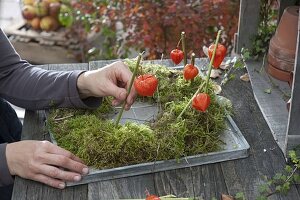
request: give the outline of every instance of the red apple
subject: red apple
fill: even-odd
[[[47,15],[48,14],[49,4],[45,2],[41,2],[37,1],[34,4],[35,12],[37,16],[42,17]]]
[[[25,5],[22,9],[22,14],[24,19],[29,20],[33,19],[36,15],[35,12],[35,8],[33,6],[29,5]]]
[[[54,3],[50,3],[49,6],[49,15],[57,19],[58,15],[60,11],[61,4],[58,2],[52,2]]]
[[[35,30],[39,30],[40,28],[40,21],[41,21],[39,17],[35,17],[35,18],[31,20],[30,24],[33,29]]]
[[[55,31],[59,26],[58,21],[54,18],[51,16],[46,16],[42,18],[40,22],[40,26],[42,30],[49,31]]]

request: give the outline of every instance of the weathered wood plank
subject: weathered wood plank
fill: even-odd
[[[291,102],[289,115],[288,122],[287,135],[300,135],[299,128],[300,108],[300,103],[299,105],[300,99],[300,92],[299,94],[300,88],[300,17],[299,15],[298,22],[298,34],[297,39],[296,54],[294,68],[294,77],[292,89]],[[287,150],[294,148],[296,144],[290,139],[288,137],[287,144]]]
[[[251,84],[243,82],[237,79],[227,83],[226,88],[224,88],[224,94],[235,103],[234,105],[240,104],[244,106],[238,107],[234,106],[234,119],[250,145],[250,156],[247,158],[234,161],[225,162],[221,163],[227,187],[230,194],[234,194],[238,192],[243,192],[247,199],[255,199],[258,194],[258,189],[261,184],[266,183],[264,176],[269,178],[273,176],[278,172],[282,172],[285,165],[285,159],[282,152],[274,140],[269,128],[265,122],[265,120],[254,98],[251,87]],[[296,199],[300,197],[294,185],[292,191],[284,199]],[[274,195],[271,199],[282,199],[279,195]],[[241,95],[241,97],[237,99],[237,95]],[[236,91],[244,91],[241,93]],[[241,74],[244,72],[238,72]]]
[[[149,175],[138,176],[112,180],[93,183],[88,184],[88,198],[89,200],[98,199],[115,199],[136,198],[145,198],[145,191],[146,189],[153,194],[155,193],[155,190],[153,182],[153,174],[147,174]]]
[[[259,21],[259,13],[261,1],[259,0],[241,0],[240,2],[239,23],[238,29],[237,48],[235,51],[236,53],[240,53],[240,52],[243,47],[246,48],[251,49],[252,44],[251,40],[257,33]]]
[[[162,60],[148,60],[142,61],[142,64],[155,64],[162,65],[170,67],[179,68],[183,68],[183,64],[176,65],[169,59],[166,59]],[[92,70],[100,68],[117,61],[118,60],[102,60],[98,61],[90,61],[89,64],[89,70]],[[200,69],[203,67],[207,67],[209,63],[209,62],[208,58],[196,58],[195,61],[195,65],[199,67]],[[188,62],[190,62],[189,59]]]
[[[72,51],[58,46],[49,46],[41,45],[38,43],[33,43],[31,42],[27,43],[16,41],[12,41],[13,46],[23,59],[25,59],[35,64],[59,63],[71,63],[78,62],[78,61],[72,53]]]
[[[26,200],[28,184],[28,181],[19,177],[15,177],[14,184],[13,192],[12,195],[12,199],[15,200],[20,200],[24,199]]]
[[[87,193],[88,185],[79,185],[81,186],[72,187],[68,187],[61,191],[62,195],[61,200],[84,200],[88,199],[87,197],[88,191]]]
[[[21,139],[24,140],[44,140],[45,138],[44,136],[47,131],[48,130],[44,129],[44,122],[45,118],[44,113],[43,111],[32,111],[26,110],[24,120]]]
[[[49,64],[49,70],[55,70],[64,71],[81,70],[86,70],[90,69],[88,67],[88,63],[71,63],[73,64],[69,63],[71,64]]]
[[[99,61],[90,61],[89,64],[89,70],[92,70],[101,68],[114,62],[118,60],[101,60]]]

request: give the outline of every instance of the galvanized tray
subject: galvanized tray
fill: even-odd
[[[224,143],[222,150],[215,152],[190,156],[179,159],[168,160],[152,162],[138,164],[102,170],[90,168],[90,173],[82,178],[81,182],[67,182],[66,185],[69,186],[84,184],[99,181],[114,179],[150,173],[162,171],[189,167],[225,161],[247,157],[248,155],[249,145],[245,139],[237,126],[231,117],[227,115],[227,119],[226,121],[227,127],[221,137],[221,139]],[[130,120],[139,123],[143,123],[152,119],[157,115],[159,109],[157,105],[151,105],[147,103],[139,102],[135,102],[130,110],[124,112],[120,123]],[[50,137],[53,143],[56,143],[55,139],[50,131]],[[114,118],[118,115],[115,114],[110,117]]]

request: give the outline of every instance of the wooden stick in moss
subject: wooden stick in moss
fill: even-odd
[[[118,115],[116,120],[115,125],[117,127],[119,123],[121,118],[126,104],[126,100],[130,92],[135,78],[137,73],[138,69],[139,68],[142,55],[141,52],[138,57],[136,65],[134,69],[133,74],[131,78],[127,93],[125,100],[123,103],[122,107]]]
[[[195,53],[192,53],[191,56],[191,65],[194,66],[195,66]],[[193,84],[194,80],[194,78],[192,78],[191,81],[191,86]]]
[[[182,44],[182,48],[184,55],[184,67],[187,63],[187,59],[185,41],[185,32],[182,32],[181,35],[181,39],[180,39]]]
[[[199,87],[192,97],[186,105],[180,114],[178,115],[177,120],[180,120],[181,117],[184,113],[191,103],[193,99],[203,88],[205,84],[205,82],[203,82]]]
[[[193,96],[189,101],[177,118],[178,121],[189,106],[191,103],[193,99],[202,89],[205,83],[206,88],[205,89],[206,94],[208,89],[208,84],[212,68],[212,64],[214,59],[217,46],[220,36],[221,32],[221,30],[219,30],[217,36],[215,46],[211,60],[209,64],[209,70],[206,77],[206,81],[202,83]]]
[[[213,52],[209,65],[208,74],[207,72],[206,80],[205,93],[209,92],[208,91],[208,85],[212,69],[212,65],[215,57],[216,51],[218,44],[220,36],[222,31],[220,29],[217,34],[217,38],[216,39],[214,48]]]

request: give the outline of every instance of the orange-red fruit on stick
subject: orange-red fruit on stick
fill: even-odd
[[[185,80],[189,80],[193,79],[198,75],[199,71],[197,67],[191,64],[188,64],[184,67],[183,72],[183,73]]]
[[[158,196],[154,195],[147,195],[146,199],[144,200],[160,200],[160,198]]]
[[[170,57],[173,62],[177,65],[178,64],[183,60],[184,56],[184,55],[183,51],[180,50],[176,48],[177,49],[173,49],[170,54]]]
[[[214,56],[213,66],[215,69],[219,68],[219,67],[226,55],[227,50],[225,46],[221,44],[218,44],[217,48],[216,49],[215,58]],[[208,49],[208,54],[210,59],[212,59],[213,52],[214,50],[215,44],[211,44]]]
[[[134,82],[134,86],[137,92],[140,96],[153,96],[153,95],[157,88],[158,84],[158,80],[154,75],[150,74],[145,74],[137,77]]]
[[[209,106],[210,104],[210,96],[208,94],[204,93],[200,93],[198,94],[193,98],[192,102],[192,106],[193,108],[202,112],[205,112]]]

